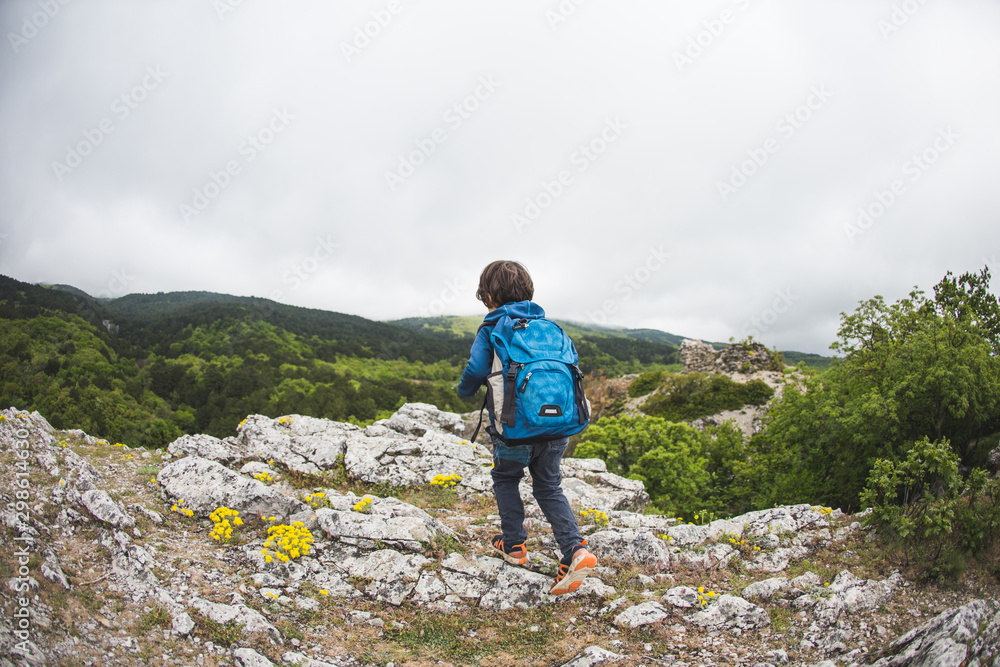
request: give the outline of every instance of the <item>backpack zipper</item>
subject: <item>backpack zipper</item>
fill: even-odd
[[[522,382],[522,383],[519,390],[520,394],[525,392],[528,381],[533,373],[533,371],[527,374]]]

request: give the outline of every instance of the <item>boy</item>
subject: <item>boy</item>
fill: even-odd
[[[503,555],[505,560],[515,565],[522,565],[528,561],[526,545],[527,534],[523,526],[524,510],[518,487],[526,465],[531,475],[533,496],[549,522],[562,555],[555,582],[548,593],[558,595],[575,591],[596,565],[596,557],[587,550],[572,510],[561,488],[561,458],[568,444],[568,438],[544,439],[509,447],[492,427],[490,428],[494,451],[493,486],[501,521],[502,534],[493,536],[490,544]],[[504,315],[531,320],[545,317],[543,309],[533,302],[533,283],[526,269],[520,263],[509,261],[494,261],[483,270],[476,296],[490,310],[472,345],[469,361],[458,387],[458,393],[465,398],[473,396],[492,371],[494,353],[490,340],[491,327]]]

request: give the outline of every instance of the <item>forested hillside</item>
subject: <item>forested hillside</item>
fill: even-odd
[[[44,412],[57,428],[78,428],[131,444],[162,446],[185,432],[229,436],[247,414],[300,414],[363,423],[395,409],[405,402],[429,402],[449,411],[466,412],[478,407],[478,400],[460,400],[454,389],[469,351],[470,337],[423,331],[332,312],[293,307],[263,299],[194,292],[127,296],[112,300],[96,300],[69,286],[43,287],[0,277],[0,404]],[[584,371],[610,374],[659,368],[676,361],[676,348],[664,343],[577,337]]]

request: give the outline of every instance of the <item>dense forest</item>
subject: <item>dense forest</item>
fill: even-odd
[[[79,428],[120,442],[161,447],[183,433],[207,433],[221,437],[233,434],[236,424],[249,413],[276,415],[295,413],[365,424],[410,401],[429,402],[449,411],[468,412],[479,406],[476,400],[461,400],[453,390],[468,354],[472,332],[452,333],[371,321],[355,316],[278,304],[270,300],[194,292],[127,296],[111,300],[97,300],[69,286],[42,287],[0,276],[0,404],[42,412],[57,428]],[[585,372],[609,375],[663,368],[677,362],[677,347],[666,343],[594,334],[574,336]]]

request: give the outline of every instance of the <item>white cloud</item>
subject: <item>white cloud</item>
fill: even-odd
[[[521,0],[490,6],[453,0],[407,2],[387,23],[381,1],[359,5],[243,3],[220,19],[206,2],[123,4],[97,0],[66,5],[28,40],[0,52],[0,140],[6,148],[1,162],[0,271],[23,280],[70,283],[96,294],[125,269],[131,291],[205,290],[279,297],[288,303],[388,319],[439,310],[459,314],[482,312],[473,295],[481,267],[498,256],[524,260],[535,277],[539,302],[554,316],[586,321],[600,311],[612,325],[650,327],[713,340],[741,337],[790,288],[797,298],[754,337],[779,347],[824,353],[836,332],[838,315],[877,293],[897,299],[915,284],[928,289],[948,271],[974,270],[1000,253],[996,195],[1000,100],[1000,7],[982,0],[926,4],[885,37],[878,22],[891,19],[892,5],[859,1],[768,4],[750,1],[657,3],[652,0],[584,3],[554,29],[544,12],[558,5]],[[908,179],[904,165],[949,126],[961,137],[852,244],[843,228],[896,179]],[[517,233],[510,219],[566,169],[573,178],[531,224]],[[189,225],[178,212],[232,160],[240,169]],[[52,168],[106,119],[115,127],[61,182]],[[574,155],[616,116],[627,126],[585,170]],[[393,193],[384,176],[437,131],[440,141]],[[772,139],[774,149],[724,202],[717,186]],[[39,8],[35,1],[0,4],[0,25],[16,34]],[[114,103],[141,84],[152,66],[167,74],[124,118]],[[386,23],[349,62],[342,49],[373,16]],[[632,287],[626,281],[660,245],[671,260]],[[788,127],[777,124],[823,86],[833,94]],[[500,84],[457,116],[453,106],[475,96],[483,76]],[[693,40],[703,45],[691,64],[679,71],[675,57]],[[267,133],[276,108],[295,116],[280,132]],[[253,136],[271,141],[251,159],[241,148]]]

